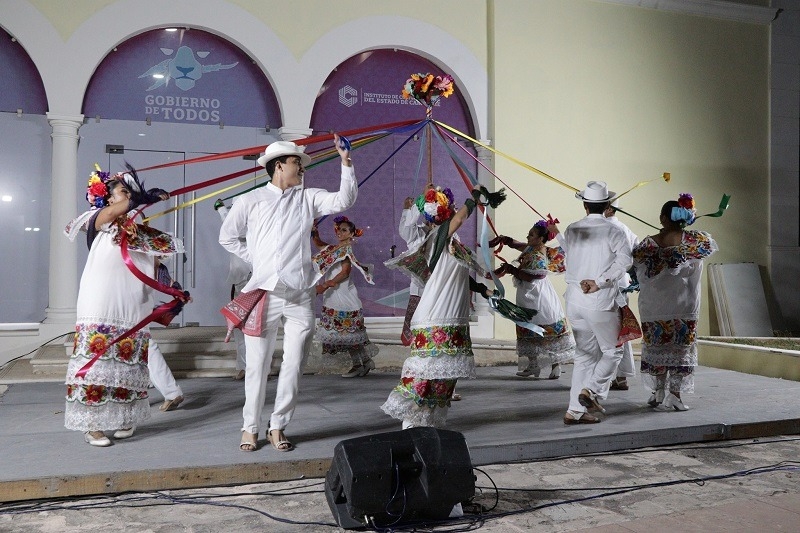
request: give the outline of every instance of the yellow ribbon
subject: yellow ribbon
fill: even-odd
[[[435,120],[433,122],[457,135],[493,152],[523,167],[563,186],[576,192],[579,192],[579,189],[559,180],[556,178],[514,157],[499,151],[477,140],[472,138],[465,134],[445,124]]]
[[[223,193],[269,175],[262,173],[246,180],[194,199],[155,214],[143,219],[142,222],[147,222],[173,212],[195,204],[213,197],[218,197]]]

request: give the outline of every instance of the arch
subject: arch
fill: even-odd
[[[286,125],[297,128],[308,127],[317,91],[331,71],[347,58],[375,47],[395,47],[414,52],[435,62],[453,76],[462,91],[479,138],[486,136],[488,131],[488,76],[485,68],[464,44],[436,26],[409,17],[381,16],[364,17],[348,22],[321,36],[298,62],[277,35],[249,12],[230,3],[213,0],[175,0],[166,3],[158,0],[120,0],[101,9],[88,19],[64,43],[47,19],[29,3],[22,0],[3,0],[5,28],[20,40],[39,70],[52,112],[75,115],[80,115],[84,94],[92,75],[105,56],[119,43],[146,31],[171,25],[201,29],[222,37],[237,46],[255,60],[272,84]],[[417,47],[422,41],[426,44],[425,51]],[[62,76],[68,70],[71,76]]]
[[[300,69],[304,82],[297,87],[297,100],[287,103],[284,116],[288,123],[289,116],[303,124],[309,124],[314,101],[328,74],[347,59],[362,52],[377,48],[399,48],[419,55],[435,63],[454,78],[475,123],[474,128],[479,139],[488,134],[488,76],[486,70],[464,44],[439,28],[419,20],[406,17],[374,16],[350,21],[320,37],[303,57],[300,63]],[[427,45],[425,50],[420,50],[417,44],[423,42]]]
[[[141,33],[119,44],[101,62],[88,85],[84,99],[83,114],[89,116],[127,120],[151,120],[161,122],[214,125],[220,124],[262,128],[266,125],[277,127],[282,126],[282,118],[272,86],[258,65],[238,47],[213,33],[198,29],[175,28],[172,32],[162,28]]]
[[[0,28],[0,37],[4,42],[0,47],[0,70],[9,73],[0,84],[3,89],[0,93],[0,112],[6,112],[29,113],[43,115],[48,109],[44,86],[38,70],[28,54],[17,38]]]
[[[94,72],[103,59],[117,44],[146,31],[171,25],[201,29],[221,37],[238,47],[256,61],[273,86],[281,108],[281,95],[293,95],[294,81],[297,66],[291,53],[272,31],[248,12],[230,3],[211,0],[177,0],[166,3],[155,0],[121,0],[101,9],[83,23],[65,43],[58,39],[58,34],[49,22],[28,3],[21,0],[6,0],[4,8],[4,18],[9,32],[17,36],[39,69],[44,83],[51,111],[76,115],[80,113],[86,88]],[[62,76],[65,71],[72,73],[67,77]]]

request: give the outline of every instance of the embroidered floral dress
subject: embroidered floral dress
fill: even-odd
[[[92,366],[84,378],[76,378],[76,373],[97,353],[113,339],[131,328],[153,311],[152,290],[133,275],[122,259],[119,242],[119,227],[116,221],[102,226],[92,243],[80,283],[77,305],[77,318],[73,352],[69,360],[66,381],[65,428],[82,432],[112,430],[131,427],[148,418],[150,411],[147,392],[150,382],[147,365],[148,348],[150,333],[147,325],[131,336],[111,346]],[[130,259],[146,276],[154,277],[154,258],[184,252],[180,241],[151,228],[138,226],[137,235],[129,237]],[[78,217],[67,226],[65,233],[73,241],[82,227],[93,223],[98,210],[92,210]]]
[[[468,272],[472,269],[484,273],[472,257],[471,251],[462,245],[455,234],[444,248],[432,273],[428,268],[437,232],[433,230],[419,248],[405,252],[398,257],[385,263],[388,268],[398,268],[426,285],[411,322],[412,343],[410,356],[404,361],[400,383],[394,388],[381,408],[386,414],[415,426],[444,427],[451,397],[458,378],[475,378],[474,363],[469,327],[470,299]],[[440,226],[438,231],[448,231],[447,226]]]
[[[336,286],[328,289],[323,294],[321,318],[316,330],[314,344],[321,347],[322,354],[334,354],[338,352],[349,352],[354,365],[362,365],[378,354],[379,348],[371,343],[366,332],[362,307],[356,288],[350,276]],[[325,280],[330,280],[341,272],[343,260],[349,259],[353,270],[358,270],[369,284],[374,284],[372,278],[373,266],[357,262],[350,245],[338,247],[329,245],[319,251],[312,259],[316,269],[323,275]]]
[[[701,279],[703,267],[703,260],[718,250],[717,244],[708,233],[700,231],[684,231],[681,242],[678,246],[661,247],[649,236],[633,249],[633,262],[640,286],[638,302],[643,335],[642,343],[641,372],[643,384],[653,390],[657,390],[659,380],[663,389],[665,379],[668,390],[686,392],[694,392],[693,371],[697,365],[696,328],[701,302]]]
[[[575,340],[559,299],[548,277],[548,273],[565,273],[565,255],[562,247],[545,247],[543,252],[527,247],[516,261],[520,269],[534,277],[533,281],[524,281],[516,277],[512,279],[516,290],[516,304],[521,307],[538,310],[531,322],[544,329],[544,335],[539,335],[525,328],[516,325],[517,349],[520,370],[548,368],[554,364],[567,362],[575,356]]]

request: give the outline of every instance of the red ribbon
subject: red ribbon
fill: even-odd
[[[549,225],[555,225],[559,223],[559,221],[557,218],[553,218],[550,213],[548,213],[546,219]],[[553,232],[549,232],[548,235],[548,240],[553,240],[557,235]]]
[[[123,260],[133,274],[145,284],[161,292],[175,296],[172,301],[159,306],[149,315],[130,329],[124,332],[112,340],[101,350],[92,357],[76,374],[76,378],[84,378],[89,370],[102,355],[112,346],[122,340],[133,335],[151,322],[156,321],[162,316],[174,310],[180,303],[188,298],[188,292],[178,290],[160,283],[156,280],[146,275],[137,268],[130,256],[127,241],[127,232],[121,227],[120,249]],[[133,225],[133,219],[128,219],[125,226]]]

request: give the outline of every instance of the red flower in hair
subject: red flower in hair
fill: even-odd
[[[679,206],[690,210],[694,209],[695,205],[694,200],[691,194],[687,193],[680,193],[678,201]]]

